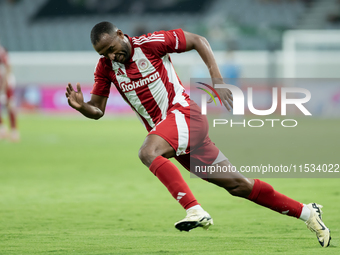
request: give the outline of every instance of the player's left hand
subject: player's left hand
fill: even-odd
[[[215,88],[216,91],[221,99],[222,102],[229,112],[233,107],[233,98],[232,93],[229,89],[225,88]],[[213,99],[211,97],[208,101],[208,103],[214,102],[213,101]],[[212,94],[215,98],[216,96],[216,95],[213,91]]]

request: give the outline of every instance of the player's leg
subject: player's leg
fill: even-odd
[[[190,151],[198,146],[197,145],[203,142],[208,133],[208,126],[206,122],[201,122],[202,115],[198,114],[194,116],[190,115],[193,111],[200,113],[199,107],[191,100],[191,107],[183,107],[180,105],[176,105],[168,114],[166,120],[162,121],[154,130],[149,133],[153,134],[157,134],[164,138],[171,146],[174,150],[175,153],[170,156],[174,156],[182,164],[190,161]],[[197,203],[196,205],[191,204],[190,206],[185,207],[187,214],[184,219],[175,223],[175,227],[181,231],[189,231],[194,228],[198,227],[202,227],[207,230],[213,223],[211,216]],[[196,125],[192,125],[192,116],[195,120]],[[187,195],[185,192],[180,195],[184,195],[183,200]],[[192,126],[195,126],[194,131],[191,130]]]
[[[18,142],[20,140],[20,136],[17,127],[17,116],[14,99],[14,91],[15,79],[13,75],[10,75],[8,79],[8,84],[6,92],[7,100],[7,104],[6,104],[8,112],[10,124],[10,129],[11,129],[10,133],[10,137],[11,141],[16,142]]]
[[[170,158],[175,156],[176,154],[174,149],[165,139],[158,135],[154,134],[149,134],[145,139],[139,151],[139,157],[144,165],[145,165],[150,168],[150,166],[155,159],[159,156],[163,156],[165,158]]]
[[[151,134],[146,137],[144,142],[139,151],[139,157],[141,160],[150,170],[167,188],[173,197],[181,204],[184,209],[187,209],[193,206],[199,205],[187,184],[183,178],[178,168],[168,159],[176,155],[173,147],[164,139],[160,136],[155,134]]]
[[[280,193],[267,183],[257,179],[255,180],[246,178],[240,173],[232,171],[223,172],[216,171],[212,173],[200,173],[194,172],[201,167],[196,168],[196,166],[211,166],[215,169],[221,168],[232,169],[230,162],[228,160],[211,141],[208,135],[202,143],[198,143],[198,147],[190,153],[190,159],[185,155],[176,158],[185,168],[202,178],[227,190],[230,194],[248,199],[260,205],[271,209],[280,213],[298,218],[306,222],[308,228],[315,232],[320,243],[324,247],[328,247],[330,240],[330,230],[323,224],[321,217],[321,206],[314,203],[306,205],[292,199]],[[191,110],[190,134],[193,138],[190,142],[195,142],[200,140],[195,138],[197,132],[197,135],[202,127],[207,126],[207,119],[203,118],[197,106],[193,103]]]
[[[3,121],[2,114],[2,106],[5,104],[6,100],[6,95],[2,93],[2,85],[0,84],[0,140],[7,138],[7,129]],[[1,83],[1,75],[0,77],[0,81]]]
[[[0,140],[5,139],[7,136],[7,129],[3,122],[1,111],[1,103],[0,105]]]
[[[303,204],[288,197],[276,191],[272,186],[267,183],[260,180],[256,179],[245,178],[242,174],[236,171],[228,171],[228,170],[224,172],[220,171],[215,171],[208,174],[208,181],[217,185],[223,188],[228,191],[231,195],[245,198],[250,200],[260,205],[268,208],[280,213],[299,218],[302,212]],[[228,160],[229,159],[225,159],[220,162],[213,165],[214,169],[232,169],[232,166]]]
[[[321,210],[322,206],[314,203],[308,204],[304,204],[297,201],[277,191],[269,184],[265,182],[255,178],[253,187],[250,195],[246,198],[260,205],[268,208],[277,212],[290,216],[303,220],[311,231],[315,232],[319,242],[322,247],[328,247],[331,239],[330,235],[330,231],[325,225],[322,220],[321,214]]]
[[[308,228],[312,231],[316,233],[318,240],[322,247],[326,247],[329,246],[330,240],[330,230],[325,225],[322,220],[321,213],[322,206],[314,203],[306,205],[286,196],[283,194],[277,191],[269,184],[258,179],[253,179],[245,178],[243,175],[236,171],[232,171],[233,168],[228,159],[223,156],[219,152],[220,162],[212,164],[214,171],[206,174],[206,180],[219,186],[227,190],[231,195],[245,198],[258,204],[280,213],[300,219],[306,222]],[[204,151],[214,151],[216,146],[212,144],[205,146],[208,147],[202,150]],[[225,169],[227,171],[221,171],[221,169]]]
[[[7,106],[9,121],[10,127],[10,131],[9,136],[10,140],[14,142],[18,142],[20,140],[20,136],[17,127],[17,117],[16,110],[14,106],[14,103],[12,99],[13,98],[9,98],[7,102],[8,102]]]
[[[181,204],[183,208],[187,210],[187,220],[176,226],[180,230],[188,231],[193,228],[198,227],[203,227],[207,229],[212,223],[212,220],[209,214],[205,212],[195,198],[187,184],[184,180],[179,170],[168,158],[187,153],[189,146],[189,128],[188,130],[189,114],[188,114],[187,119],[184,114],[176,109],[171,112],[169,112],[165,120],[158,124],[155,129],[151,131],[145,140],[139,152],[139,156],[141,160],[159,179],[168,189],[174,198]]]
[[[328,247],[331,239],[330,235],[330,231],[325,225],[322,220],[321,213],[322,206],[314,203],[306,205],[286,196],[283,194],[277,191],[269,184],[258,179],[253,180],[253,179],[244,178],[240,173],[236,172],[227,173],[213,173],[211,176],[209,175],[208,181],[217,185],[227,190],[231,195],[245,198],[258,204],[280,213],[300,219],[304,221],[310,230],[316,233],[318,240],[322,247]],[[231,164],[227,159],[215,165],[214,166],[216,170],[218,165],[220,168],[225,167],[225,169],[231,169]]]

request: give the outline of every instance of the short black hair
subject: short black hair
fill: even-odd
[[[109,22],[105,21],[97,24],[92,28],[90,38],[91,36],[91,41],[92,45],[96,45],[99,41],[102,35],[102,34],[106,33],[111,35],[117,31],[118,29],[115,25]]]

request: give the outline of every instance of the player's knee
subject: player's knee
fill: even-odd
[[[224,188],[231,194],[231,195],[239,197],[245,197],[245,198],[249,196],[252,190],[252,186],[254,186],[246,179],[242,179],[240,180],[235,180],[234,184]]]
[[[141,148],[140,149],[138,155],[143,164],[149,167],[154,159],[158,156],[153,149],[147,147],[143,147]]]
[[[144,165],[147,160],[147,152],[142,148],[140,148],[138,154],[139,159],[141,160]]]

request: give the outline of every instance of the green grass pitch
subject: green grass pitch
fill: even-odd
[[[23,115],[19,122],[22,140],[18,145],[0,140],[0,254],[193,254],[340,254],[339,243],[340,203],[339,178],[324,179],[306,178],[264,179],[281,192],[304,203],[317,202],[323,205],[323,219],[332,232],[331,246],[326,249],[321,248],[316,239],[315,234],[310,232],[302,221],[276,213],[243,199],[233,197],[220,188],[196,178],[190,178],[190,174],[181,167],[181,171],[201,205],[212,215],[215,224],[207,231],[196,229],[188,233],[177,231],[172,224],[185,216],[185,212],[158,180],[138,159],[138,150],[147,133],[136,118],[115,118],[108,116],[99,121],[88,120],[80,116],[50,117],[35,115]],[[245,165],[268,163],[310,163],[314,160],[321,163],[340,163],[339,136],[340,120],[324,120],[310,119],[301,121],[296,129],[244,128],[226,128],[224,132],[228,134],[227,156],[234,165]]]

